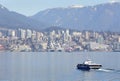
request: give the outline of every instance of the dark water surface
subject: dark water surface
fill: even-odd
[[[51,52],[53,53],[47,52],[25,52],[19,53],[4,52],[0,52],[0,81],[120,81],[120,53],[118,52],[74,52],[70,53],[62,52]],[[79,63],[81,63],[87,59],[92,59],[94,62],[102,64],[103,66],[101,69],[97,70],[84,71],[78,70],[76,69],[76,65]]]

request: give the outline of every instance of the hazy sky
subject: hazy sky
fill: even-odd
[[[29,16],[34,14],[42,10],[44,10],[48,8],[63,7],[67,7],[73,5],[85,5],[83,6],[94,5],[104,3],[110,2],[113,1],[120,1],[120,0],[0,0],[0,4],[1,4],[7,8],[12,11],[16,11],[16,12]]]

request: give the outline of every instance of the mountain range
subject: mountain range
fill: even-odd
[[[5,28],[14,29],[21,28],[28,29],[26,28],[33,29],[38,30],[39,29],[43,29],[41,28],[45,27],[45,25],[39,21],[33,19],[29,17],[23,15],[16,12],[11,11],[4,7],[5,6],[0,5],[0,26],[1,28]]]
[[[29,17],[27,17],[18,13],[11,11],[10,11],[6,8],[0,5],[0,27],[16,28],[20,27],[34,29],[41,30],[52,26],[56,26],[64,28],[73,29],[82,30],[86,30],[103,31],[118,31],[119,33],[120,27],[120,3],[118,2],[114,2],[116,3],[109,3],[101,4],[93,6],[78,6],[74,5],[66,8],[56,8],[48,9],[41,11],[34,15]]]
[[[120,30],[120,10],[119,12],[120,7],[120,3],[109,3],[105,4],[102,4],[94,6],[82,7],[77,6],[79,7],[74,6],[66,8],[59,8],[49,9],[42,11],[41,11],[33,16],[31,17],[33,18],[40,21],[45,22],[51,25],[59,26],[72,29],[85,30],[93,30],[97,31],[101,30],[105,31],[107,30],[116,31]]]

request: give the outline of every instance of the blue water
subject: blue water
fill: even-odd
[[[0,52],[0,81],[120,81],[120,53],[118,52],[72,52],[70,53],[62,52],[24,52],[19,53],[19,52],[14,53],[8,52]],[[81,63],[87,59],[91,59],[95,62],[101,64],[102,64],[103,67],[101,69],[97,70],[83,71],[76,69],[76,65],[79,63]]]

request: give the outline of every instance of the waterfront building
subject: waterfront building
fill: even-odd
[[[109,45],[97,43],[95,42],[90,42],[89,45],[89,50],[94,51],[108,51]]]
[[[31,51],[31,47],[28,45],[22,44],[24,45],[17,45],[13,44],[10,46],[10,50],[14,52],[15,51],[23,52],[27,52]]]
[[[113,45],[113,51],[119,51],[120,53],[120,42],[115,42]]]

